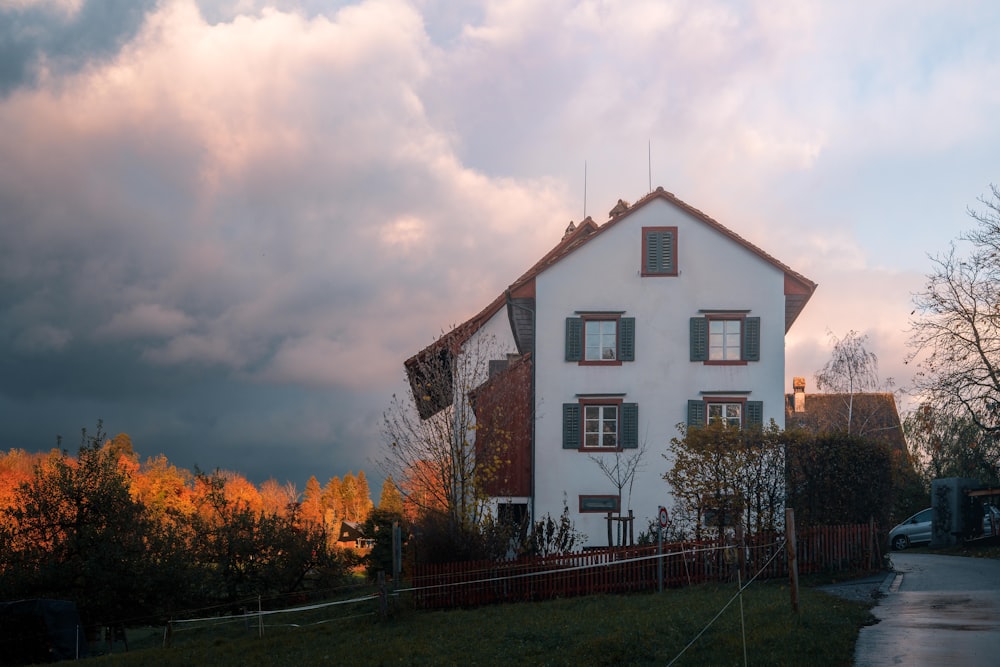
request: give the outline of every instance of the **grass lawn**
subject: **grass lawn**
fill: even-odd
[[[754,582],[742,595],[742,629],[739,598],[698,638],[699,634],[737,593],[737,584],[715,584],[646,594],[593,596],[534,603],[507,604],[468,610],[425,612],[406,609],[404,600],[387,621],[377,622],[373,603],[350,610],[356,616],[298,628],[267,627],[263,639],[243,626],[175,634],[171,648],[161,648],[162,630],[151,630],[145,640],[137,631],[130,631],[130,651],[93,659],[94,665],[216,665],[223,666],[355,664],[380,665],[666,665],[693,643],[674,665],[744,665],[743,631],[749,665],[851,665],[859,628],[874,621],[867,604],[844,600],[804,587],[800,592],[800,613],[792,613],[787,581]]]

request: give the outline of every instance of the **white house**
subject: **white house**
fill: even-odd
[[[695,208],[660,188],[630,206],[620,201],[600,226],[587,217],[578,227],[571,224],[562,241],[482,311],[406,362],[412,385],[418,387],[421,363],[434,358],[442,365],[477,337],[490,336],[503,352],[491,366],[493,377],[475,393],[482,403],[502,403],[514,437],[507,464],[489,493],[531,517],[558,516],[567,502],[573,522],[593,546],[607,545],[607,512],[634,511],[637,531],[655,519],[659,505],[671,506],[670,488],[662,478],[670,463],[662,457],[679,423],[703,423],[716,417],[740,424],[774,422],[783,427],[785,416],[784,337],[817,285]],[[643,455],[633,482],[620,490],[595,460],[628,460],[641,450]],[[460,392],[451,391],[422,403],[425,418],[446,405]]]

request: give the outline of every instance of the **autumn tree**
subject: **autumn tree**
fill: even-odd
[[[322,490],[316,476],[310,476],[306,483],[302,503],[300,509],[300,518],[306,525],[317,526],[325,526],[322,498]]]
[[[330,530],[335,531],[339,530],[340,524],[345,519],[345,513],[342,492],[342,480],[337,476],[333,476],[327,483],[323,490],[322,498],[326,524]]]
[[[403,498],[391,476],[384,480],[382,487],[379,502],[377,508],[388,513],[393,513],[402,516],[404,507],[403,502]]]
[[[699,537],[707,527],[712,532],[739,522],[748,530],[758,532],[777,528],[783,520],[784,498],[784,441],[781,432],[773,422],[766,428],[757,427],[741,428],[717,420],[702,427],[690,428],[682,424],[678,426],[683,436],[673,438],[664,457],[672,462],[672,467],[664,476],[676,501],[675,516],[694,530]]]
[[[932,268],[923,291],[914,296],[915,309],[911,320],[909,361],[918,365],[914,380],[915,390],[936,413],[968,421],[983,434],[974,441],[986,444],[992,458],[987,464],[996,467],[998,450],[990,442],[1000,437],[1000,296],[1000,189],[993,185],[990,197],[980,197],[981,209],[969,208],[968,213],[977,224],[973,229],[959,237],[964,253],[953,242],[948,252],[931,257]]]
[[[190,472],[172,465],[163,454],[148,459],[141,467],[138,474],[134,475],[131,482],[132,495],[144,506],[155,522],[176,524],[185,521],[194,511],[191,486],[193,478]]]
[[[355,481],[357,489],[356,497],[355,514],[357,521],[364,521],[367,516],[373,508],[373,503],[371,497],[371,490],[364,470],[360,470],[355,477]]]
[[[195,538],[191,554],[198,562],[210,566],[207,571],[216,579],[214,585],[223,592],[223,600],[230,603],[249,596],[291,592],[300,589],[308,572],[314,570],[326,572],[333,578],[343,576],[348,565],[344,556],[330,552],[325,531],[314,527],[302,528],[300,519],[294,512],[288,515],[267,514],[251,506],[241,492],[227,492],[228,485],[240,483],[231,475],[217,471],[210,474],[198,472],[196,478],[201,508],[195,519]]]
[[[289,512],[289,507],[298,502],[299,494],[294,484],[290,483],[281,484],[271,477],[260,485],[260,493],[263,510],[266,514],[284,515]]]
[[[0,558],[0,588],[3,596],[68,597],[76,601],[83,617],[91,622],[111,618],[121,618],[136,611],[134,605],[147,595],[145,577],[151,560],[147,542],[151,529],[145,509],[130,493],[130,480],[120,467],[114,450],[104,447],[105,434],[99,421],[96,432],[89,436],[84,428],[76,460],[64,452],[54,452],[37,464],[33,476],[16,489],[13,505],[3,510],[8,532],[6,548]]]

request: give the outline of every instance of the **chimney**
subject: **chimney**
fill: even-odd
[[[805,412],[805,377],[793,377],[793,386],[794,412],[799,413]]]
[[[565,240],[568,237],[575,231],[576,227],[574,222],[570,220],[569,224],[565,230],[564,235],[561,240]]]

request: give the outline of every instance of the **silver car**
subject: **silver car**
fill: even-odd
[[[982,535],[985,537],[992,537],[1000,532],[1000,509],[986,502],[983,506],[984,515],[983,520],[983,531]]]
[[[893,550],[902,550],[915,543],[929,543],[931,539],[931,531],[933,511],[931,507],[913,515],[893,528],[889,534],[889,542]]]

